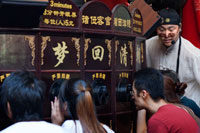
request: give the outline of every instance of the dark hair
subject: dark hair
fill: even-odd
[[[55,97],[58,97],[60,89],[60,88],[62,84],[66,79],[55,79],[50,88],[49,95],[50,93],[49,99],[50,97],[50,101],[54,101]]]
[[[166,82],[164,86],[166,87],[164,88],[169,90],[171,88],[166,88],[167,86],[170,87],[169,86],[173,87],[173,92],[170,93],[174,93],[180,97],[180,96],[184,95],[185,91],[186,87],[187,89],[187,84],[184,82],[180,82],[179,78],[178,77],[178,76],[175,71],[171,70],[160,70],[163,75],[168,77],[171,78],[172,81],[170,81]]]
[[[84,81],[83,80],[75,79],[71,79],[67,81],[66,81],[62,84],[59,96],[59,100],[63,101],[62,102],[62,103],[66,102],[68,106],[68,112],[72,119],[74,120],[79,119],[81,124],[83,128],[83,132],[87,133],[91,132],[100,133],[104,133],[105,131],[104,129],[97,119],[94,106],[92,99],[91,93],[90,93],[92,89],[90,85]]]
[[[2,103],[5,111],[7,112],[7,102],[9,102],[11,108],[12,116],[12,120],[17,121],[15,122],[22,121],[28,121],[37,120],[41,119],[42,112],[42,108],[43,94],[45,87],[44,83],[36,78],[31,72],[25,71],[19,71],[15,72],[12,72],[11,75],[6,78],[3,83],[2,86],[1,95],[0,93]]]
[[[134,74],[134,79],[133,77],[135,87],[138,93],[138,95],[141,90],[146,90],[150,95],[154,101],[157,101],[161,99],[164,99],[164,95],[163,88],[164,88],[163,81],[163,77],[161,73],[159,71],[152,68],[146,68],[138,71]]]

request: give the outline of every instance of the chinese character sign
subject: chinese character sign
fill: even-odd
[[[55,56],[57,56],[58,63],[53,67],[57,67],[62,63],[63,63],[64,58],[65,60],[65,55],[70,53],[69,52],[67,49],[66,42],[62,41],[62,46],[61,43],[56,43],[59,45],[56,47],[52,48],[55,53],[54,52]]]

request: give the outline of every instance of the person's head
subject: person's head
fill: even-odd
[[[105,132],[103,128],[99,122],[96,117],[95,109],[92,98],[91,93],[92,89],[90,85],[84,81],[83,80],[75,79],[70,79],[66,81],[61,85],[59,96],[59,99],[63,107],[67,106],[65,110],[66,110],[68,115],[74,120],[78,119],[79,120],[80,120],[84,132],[97,132],[95,133]]]
[[[180,97],[184,95],[185,91],[186,87],[187,89],[187,84],[184,82],[180,82],[178,77],[176,73],[172,70],[161,70],[162,75],[163,73],[164,81],[164,92],[165,98],[168,102],[177,103],[175,102],[180,102]]]
[[[160,10],[159,14],[161,17],[161,22],[160,26],[156,30],[159,37],[162,43],[165,47],[169,47],[173,45],[178,39],[180,34],[181,28],[181,19],[177,12],[173,9],[168,8]]]
[[[12,72],[10,76],[5,79],[2,85],[1,94],[1,101],[3,105],[4,109],[7,114],[9,118],[16,122],[21,121],[28,121],[39,120],[41,119],[42,111],[42,107],[44,95],[44,91],[45,87],[44,82],[41,81],[36,78],[31,72],[25,71],[19,71],[15,72]]]
[[[134,74],[133,83],[133,98],[136,105],[137,109],[141,109],[144,108],[145,101],[149,95],[151,99],[155,102],[159,101],[160,99],[164,99],[164,95],[163,88],[164,88],[163,81],[163,77],[161,73],[159,71],[152,68],[146,68],[138,71]]]
[[[54,101],[55,97],[58,97],[60,89],[60,88],[62,84],[66,79],[55,79],[50,88],[49,95],[50,93],[50,101]]]

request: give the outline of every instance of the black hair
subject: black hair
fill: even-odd
[[[163,81],[163,77],[161,73],[157,70],[152,68],[146,68],[141,70],[140,70],[136,72],[135,72],[133,80],[134,80],[134,84],[136,89],[138,93],[138,95],[141,90],[146,90],[150,95],[154,101],[157,101],[161,99],[164,99],[164,89],[163,91],[164,86]]]
[[[44,95],[45,86],[44,82],[41,81],[36,78],[33,74],[33,73],[26,71],[18,71],[16,72],[12,72],[10,76],[7,77],[4,81],[2,85],[2,89],[0,95],[4,110],[7,112],[7,101],[10,105],[10,106],[12,114],[12,120],[16,122],[23,121],[41,120],[42,111],[42,107]]]
[[[49,94],[50,96],[49,95],[50,101],[54,101],[55,97],[58,97],[60,89],[60,88],[62,84],[66,79],[55,79],[50,88]]]

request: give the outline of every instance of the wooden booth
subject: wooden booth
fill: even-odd
[[[145,67],[145,39],[143,36],[143,17],[139,9],[135,8],[130,10],[124,5],[118,5],[114,7],[112,11],[102,2],[94,1],[90,1],[86,3],[80,8],[70,0],[38,0],[34,0],[25,2],[26,0],[10,3],[5,0],[1,0],[0,13],[0,85],[10,73],[16,70],[25,69],[33,72],[46,83],[47,87],[44,108],[44,120],[50,121],[50,112],[49,89],[55,79],[69,79],[73,77],[77,77],[89,81],[93,87],[94,99],[96,106],[98,118],[101,122],[106,124],[116,132],[121,133],[135,132],[136,122],[136,112],[135,107],[131,101],[129,92],[132,87],[132,78],[135,71]],[[0,122],[6,122],[1,120]]]

